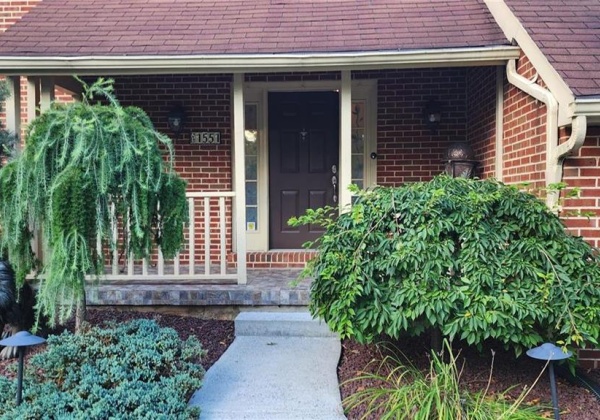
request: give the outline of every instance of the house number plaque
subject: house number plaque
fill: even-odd
[[[203,144],[216,145],[220,144],[220,132],[191,132],[191,144]]]

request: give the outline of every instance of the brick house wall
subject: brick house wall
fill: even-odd
[[[566,193],[576,187],[580,192],[576,198],[566,199],[563,203],[563,210],[564,220],[569,229],[574,235],[581,236],[594,246],[600,248],[600,126],[588,127],[586,139],[583,146],[576,154],[565,159],[563,167],[563,181],[568,185]],[[570,133],[565,133],[563,137],[567,138]]]
[[[377,94],[378,101],[377,118],[377,184],[387,186],[399,185],[407,182],[426,181],[444,171],[444,161],[449,144],[467,139],[466,115],[466,70],[462,68],[437,68],[435,69],[417,69],[355,72],[355,78],[378,79]],[[438,101],[442,106],[442,121],[436,133],[432,133],[424,121],[424,108],[429,100]]]
[[[507,184],[530,183],[533,188],[543,188],[545,184],[545,176],[546,146],[545,142],[546,106],[529,95],[510,84],[505,79],[504,88],[504,102],[503,179]],[[532,79],[536,76],[536,72],[527,57],[523,56],[518,60],[517,67],[518,73],[527,79]],[[537,83],[544,86],[543,82],[538,78]]]
[[[482,178],[488,178],[495,177],[496,163],[495,159],[496,153],[496,68],[492,67],[468,68],[466,73],[467,89],[467,140],[472,146],[479,164],[476,174]]]
[[[0,4],[0,32],[4,32],[7,29],[42,0],[3,0]]]

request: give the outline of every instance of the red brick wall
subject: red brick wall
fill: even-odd
[[[600,247],[600,126],[589,127],[584,145],[577,154],[566,159],[563,166],[563,180],[568,186],[567,192],[574,187],[580,188],[578,198],[564,200],[563,207],[564,220],[570,231],[577,236],[581,236],[594,246]],[[589,213],[590,217],[583,215],[578,217],[579,212]]]
[[[35,6],[35,5],[42,0],[3,0],[0,4],[0,32],[4,32],[9,27]]]
[[[357,72],[354,76],[358,78],[378,78],[377,141],[378,165],[376,182],[380,185],[397,185],[409,182],[429,180],[444,170],[443,162],[447,148],[451,143],[466,140],[466,85],[464,68],[442,68],[438,69],[421,69]],[[424,121],[424,107],[431,98],[442,103],[442,121],[437,133],[431,133]]]
[[[188,191],[232,191],[231,123],[231,75],[164,75],[162,76],[136,76],[115,78],[115,92],[122,105],[127,106],[131,105],[140,107],[149,115],[157,130],[169,135],[173,139],[175,158],[175,169],[188,183]],[[176,104],[182,105],[186,112],[186,121],[183,132],[175,139],[167,124],[169,111]],[[204,257],[204,239],[201,233],[204,228],[204,211],[201,199],[196,205],[196,259],[201,262]],[[222,139],[220,145],[199,145],[190,143],[190,133],[199,131],[218,131]],[[232,239],[231,224],[232,219],[231,199],[226,199],[226,251],[230,252],[232,248]],[[211,260],[215,261],[219,260],[220,244],[218,235],[213,235],[211,241]],[[213,230],[218,229],[218,200],[213,198],[211,202],[211,223]],[[182,262],[187,263],[187,238],[186,249],[182,253]]]
[[[545,142],[546,106],[541,102],[537,101],[529,95],[510,84],[505,79],[504,114],[504,140],[503,168],[504,181],[509,184],[528,182],[532,184],[532,187],[541,188],[545,187],[545,173],[546,147]],[[523,56],[518,61],[517,70],[522,76],[531,79],[536,75],[535,70],[527,58]],[[544,84],[539,79],[537,83]]]
[[[496,67],[481,67],[479,68],[468,68],[466,73],[467,91],[467,140],[472,146],[479,164],[476,174],[482,178],[495,177],[495,159],[496,153],[495,149],[496,133]]]

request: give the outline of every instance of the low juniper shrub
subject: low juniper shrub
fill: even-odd
[[[198,419],[199,409],[187,406],[187,402],[192,393],[200,387],[204,372],[199,362],[203,354],[199,341],[193,336],[182,342],[174,329],[159,327],[155,321],[145,320],[137,320],[119,325],[113,322],[102,328],[94,327],[77,334],[66,332],[60,335],[49,337],[47,350],[32,357],[27,367],[27,374],[23,390],[23,404],[15,407],[15,383],[0,376],[0,419],[138,419]]]

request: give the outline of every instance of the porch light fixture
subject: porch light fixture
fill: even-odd
[[[565,352],[559,347],[551,343],[545,343],[540,346],[529,350],[526,353],[529,357],[540,360],[547,361],[548,365],[549,374],[554,416],[555,420],[560,420],[560,413],[558,405],[558,399],[555,378],[553,361],[566,359],[572,356],[572,352]]]
[[[423,113],[424,113],[425,122],[426,126],[430,129],[431,134],[436,134],[438,128],[441,121],[442,113],[442,106],[438,101],[434,100],[429,100],[425,106]]]
[[[184,109],[182,105],[174,105],[169,112],[168,117],[168,125],[171,131],[177,136],[182,132],[186,117]]]
[[[17,406],[21,404],[22,398],[23,368],[25,351],[26,347],[37,345],[46,342],[44,338],[33,335],[26,331],[20,331],[11,336],[0,341],[0,345],[5,346],[17,347],[19,360],[18,363],[17,386],[16,404]]]
[[[454,178],[458,177],[467,178],[472,178],[479,161],[474,160],[475,154],[472,148],[468,143],[462,142],[457,142],[448,147],[447,154],[447,159],[445,162],[445,172],[450,176]]]

